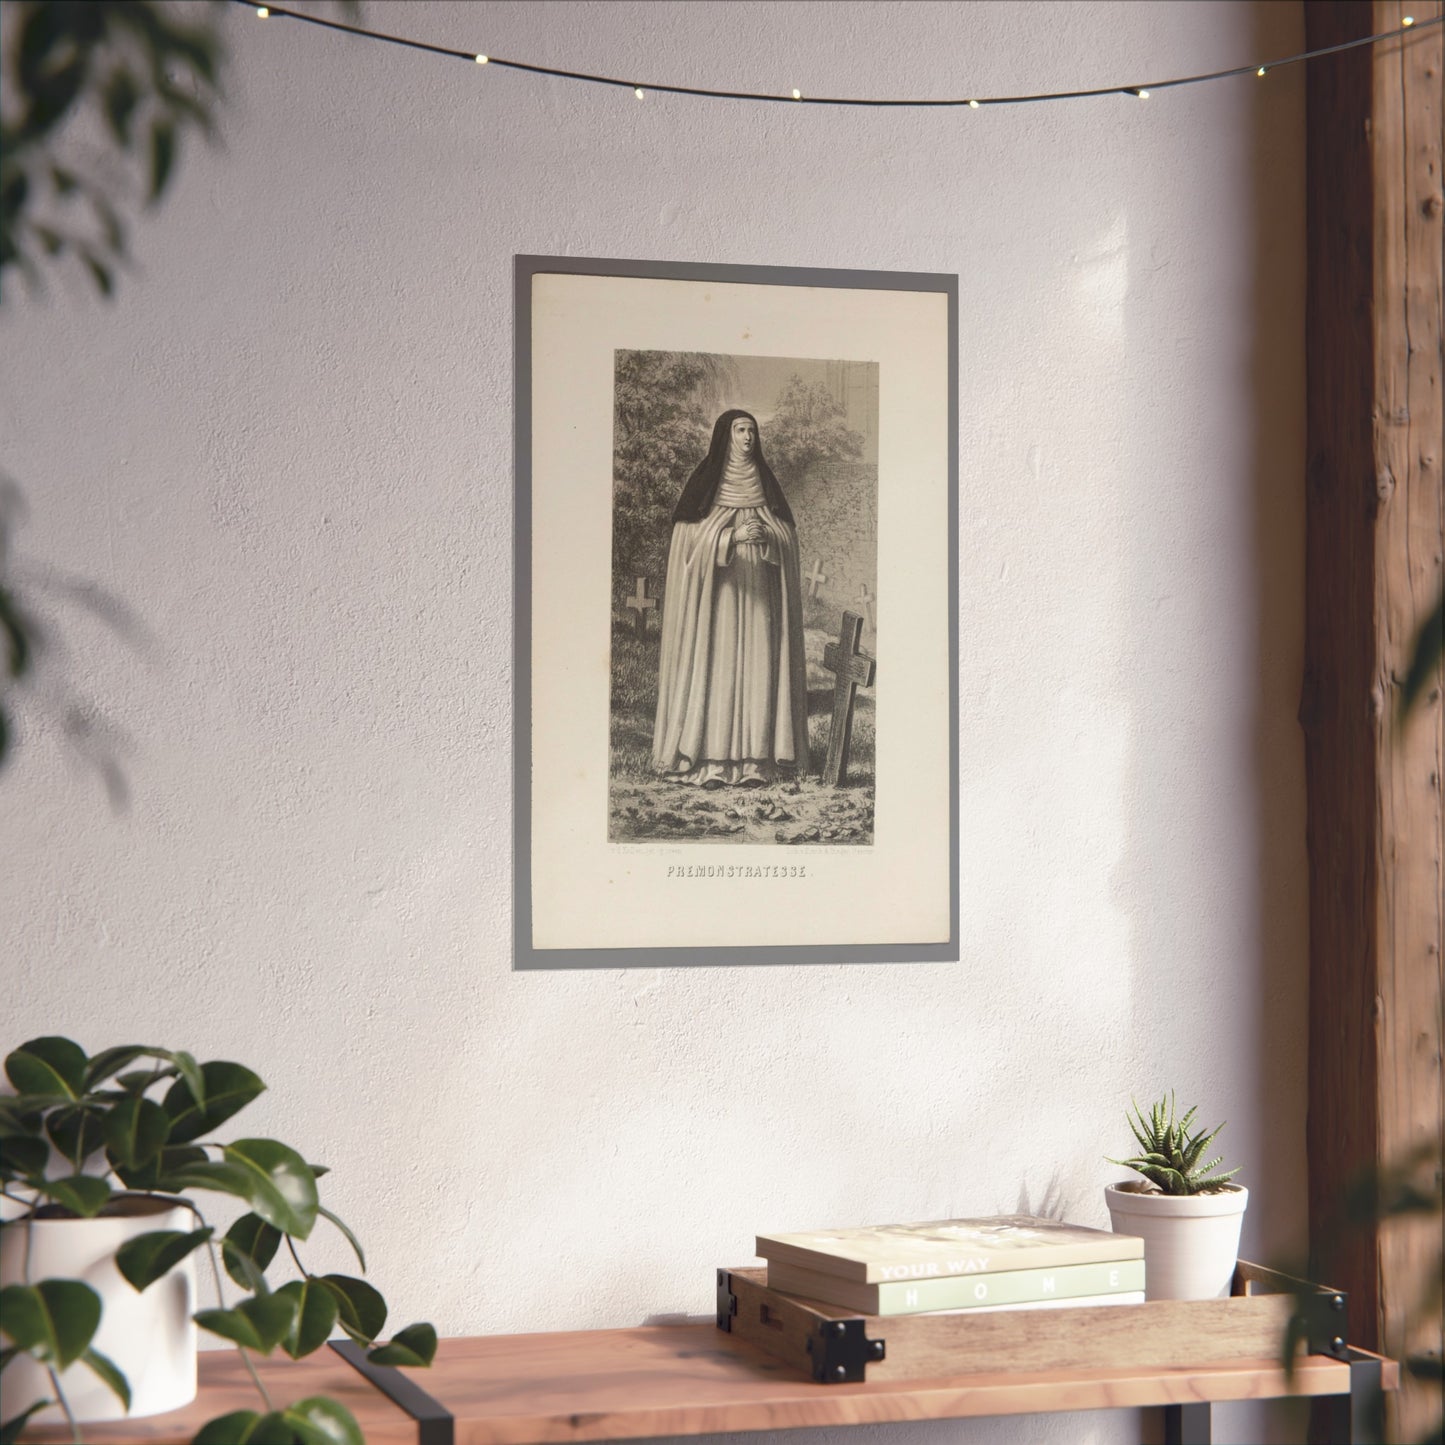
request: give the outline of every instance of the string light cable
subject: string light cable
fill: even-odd
[[[640,101],[650,94],[674,95],[706,99],[835,107],[907,108],[980,108],[1125,95],[1143,100],[1160,91],[1250,75],[1262,79],[1275,70],[1357,48],[1404,37],[1445,23],[1445,14],[1421,20],[1406,15],[1398,28],[1281,58],[1165,80],[1062,91],[1010,95],[925,98],[830,97],[807,94],[796,88],[785,94],[719,89],[642,81],[513,60],[485,52],[433,44],[273,5],[257,6],[253,0],[231,0],[265,19],[286,19],[372,41],[420,51],[483,66],[491,66],[563,80],[628,90]]]

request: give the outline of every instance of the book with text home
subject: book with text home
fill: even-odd
[[[1140,1238],[1034,1216],[1014,1215],[756,1236],[756,1253],[770,1262],[804,1268],[862,1283],[983,1274],[1142,1258],[1144,1242]]]
[[[859,1282],[784,1264],[768,1264],[768,1286],[778,1291],[841,1306],[874,1316],[961,1310],[992,1306],[1050,1302],[1137,1292],[1145,1287],[1145,1261],[1140,1258],[1039,1269],[1019,1269],[990,1274],[957,1275],[877,1283]]]

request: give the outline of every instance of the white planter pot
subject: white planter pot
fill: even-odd
[[[130,1418],[168,1411],[190,1402],[197,1394],[197,1329],[192,1319],[196,1292],[193,1254],[143,1292],[136,1292],[115,1267],[114,1252],[130,1238],[156,1230],[193,1231],[197,1226],[192,1211],[162,1196],[121,1196],[110,1208],[124,1210],[89,1219],[48,1219],[10,1222],[0,1232],[0,1285],[35,1283],[47,1278],[78,1279],[91,1286],[102,1298],[102,1320],[90,1347],[109,1357],[127,1378],[131,1392]],[[128,1418],[122,1403],[88,1366],[77,1360],[59,1377],[74,1415],[81,1422]],[[17,1357],[0,1376],[0,1418],[10,1419],[41,1398],[55,1398],[45,1369],[28,1356]],[[60,1408],[51,1405],[31,1418],[34,1423],[64,1422]]]
[[[1247,1188],[1232,1185],[1222,1191],[1186,1196],[1171,1196],[1148,1191],[1148,1186],[1131,1181],[1106,1187],[1106,1199],[1114,1232],[1142,1237],[1145,1242],[1146,1300],[1221,1298],[1229,1294],[1237,1258],[1242,1221],[1248,1198]]]

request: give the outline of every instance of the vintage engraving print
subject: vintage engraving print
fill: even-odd
[[[697,267],[535,258],[519,276],[520,390],[518,548],[517,967],[539,968],[956,957],[955,629],[956,524],[952,436],[954,280],[796,270],[769,281],[762,268]]]
[[[615,353],[614,390],[609,788],[607,834],[612,841],[851,846],[872,844],[875,783],[879,366],[869,361],[620,349]]]

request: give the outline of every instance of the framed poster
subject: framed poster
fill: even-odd
[[[519,256],[516,263],[515,968],[950,960],[958,958],[957,709],[957,278],[951,276]]]

